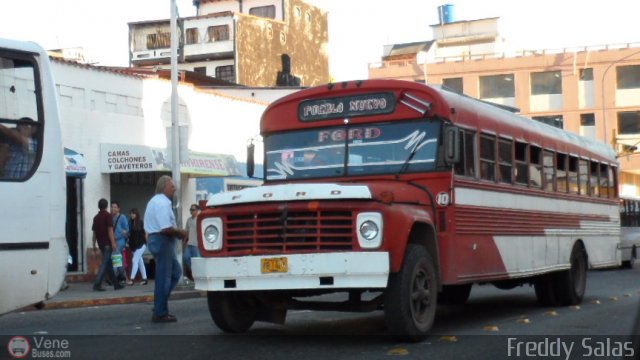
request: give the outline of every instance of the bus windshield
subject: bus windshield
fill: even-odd
[[[266,180],[314,178],[383,174],[396,174],[402,172],[424,172],[435,171],[441,120],[419,120],[388,123],[360,124],[332,127],[308,129],[299,131],[273,134],[264,137],[265,148]]]

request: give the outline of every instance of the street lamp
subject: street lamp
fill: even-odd
[[[171,113],[172,135],[171,161],[172,171],[172,176],[176,189],[174,197],[175,212],[176,224],[178,228],[182,227],[181,198],[181,193],[180,152],[180,141],[178,97],[178,80],[177,47],[178,43],[177,22],[177,9],[176,0],[170,0],[171,12],[170,26],[171,42],[171,82],[172,86],[171,97]],[[180,240],[176,245],[176,251],[180,268],[182,268],[182,244]],[[178,285],[183,285],[184,276],[180,278]]]

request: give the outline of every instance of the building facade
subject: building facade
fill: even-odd
[[[62,137],[67,164],[67,238],[73,261],[70,271],[90,276],[94,276],[101,258],[92,248],[92,220],[98,209],[97,205],[100,198],[119,201],[123,214],[128,215],[131,208],[137,208],[143,214],[148,200],[153,196],[157,177],[171,173],[169,144],[171,81],[154,76],[133,75],[125,69],[117,70],[96,67],[58,59],[52,59],[61,116]],[[183,139],[188,142],[189,159],[181,165],[179,200],[182,220],[188,217],[188,205],[207,198],[210,193],[257,185],[256,181],[243,178],[247,140],[259,135],[259,119],[266,106],[275,99],[297,90],[277,88],[266,89],[240,88],[205,89],[181,82],[179,86],[179,123],[185,130]]]
[[[430,45],[415,53],[383,57],[381,63],[369,65],[369,78],[389,78],[410,80],[444,85],[454,91],[479,99],[519,109],[519,114],[611,145],[620,156],[620,190],[623,195],[640,196],[640,99],[640,43],[616,45],[594,46],[566,49],[531,51],[507,51],[498,29],[498,18],[464,21],[433,25],[434,39]]]
[[[197,16],[178,19],[180,39],[178,49],[180,70],[192,71],[208,76],[247,86],[269,87],[274,86],[312,86],[329,82],[329,69],[327,49],[328,37],[327,14],[318,8],[297,0],[193,0],[197,10]],[[129,23],[130,64],[133,67],[151,68],[157,70],[170,68],[170,20],[164,20]]]

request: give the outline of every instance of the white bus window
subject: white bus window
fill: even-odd
[[[36,68],[33,62],[26,59],[14,58],[0,54],[0,180],[15,181],[26,180],[33,172],[40,154],[41,143],[39,139],[38,104],[37,96],[39,92],[37,84]]]

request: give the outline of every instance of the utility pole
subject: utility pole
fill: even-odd
[[[171,12],[170,26],[171,42],[171,82],[172,86],[171,97],[172,150],[171,148],[172,170],[172,176],[176,189],[174,197],[174,205],[176,222],[178,228],[182,228],[181,199],[181,185],[180,162],[180,147],[179,124],[178,91],[178,75],[177,52],[178,41],[177,22],[177,9],[176,0],[170,0]],[[182,269],[182,241],[177,241],[176,246],[176,252],[181,269]],[[178,284],[183,285],[182,277]]]

